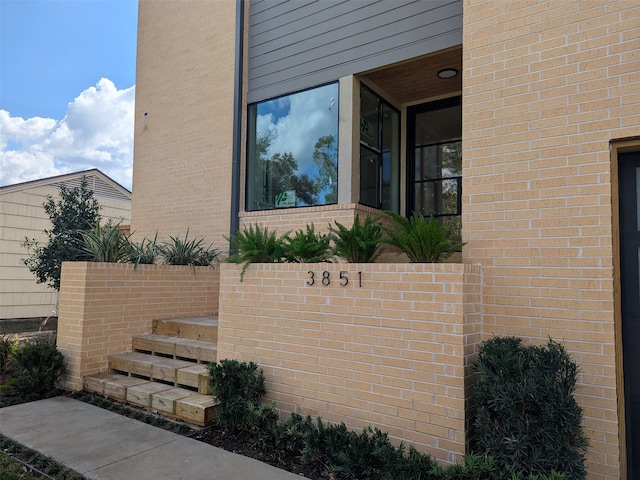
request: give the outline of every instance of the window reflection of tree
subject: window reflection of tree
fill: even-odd
[[[334,135],[321,136],[315,144],[313,155],[313,160],[318,169],[318,173],[312,178],[307,174],[298,172],[298,163],[291,152],[278,152],[268,157],[268,151],[275,137],[274,132],[264,132],[257,135],[255,158],[256,167],[255,172],[262,177],[260,182],[254,182],[254,185],[262,185],[262,197],[264,206],[273,208],[275,204],[275,197],[280,193],[293,190],[296,196],[296,206],[302,206],[337,203],[337,149]],[[319,195],[324,192],[324,198],[320,202]]]

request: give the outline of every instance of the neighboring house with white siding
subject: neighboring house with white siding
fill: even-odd
[[[56,316],[56,291],[44,284],[37,284],[36,277],[20,260],[29,254],[22,244],[26,238],[34,238],[42,242],[48,241],[43,231],[51,227],[50,220],[43,207],[49,195],[57,199],[60,186],[64,185],[69,188],[79,187],[83,175],[87,178],[89,188],[93,190],[94,196],[101,206],[100,213],[102,219],[113,219],[127,226],[130,222],[131,192],[97,169],[84,171],[0,187],[0,319],[31,318]]]

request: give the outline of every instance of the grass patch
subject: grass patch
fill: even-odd
[[[88,480],[86,477],[60,464],[50,457],[43,455],[20,444],[0,434],[0,471],[2,474],[0,477],[4,480],[28,480],[42,478],[52,478],[58,480]]]

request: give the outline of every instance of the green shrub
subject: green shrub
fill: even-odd
[[[532,474],[525,476],[515,471],[509,467],[500,467],[493,457],[486,455],[474,454],[464,455],[463,462],[434,470],[437,474],[434,478],[446,480],[564,480],[564,476],[554,471],[548,474]]]
[[[249,433],[250,443],[254,448],[271,448],[278,443],[283,433],[276,408],[274,404],[267,404],[259,401],[257,402],[248,402],[246,406],[246,414],[243,429]]]
[[[585,479],[584,454],[588,443],[582,429],[582,410],[572,396],[576,385],[577,367],[561,344],[549,340],[546,346],[524,346],[519,338],[509,337],[503,338],[495,337],[482,344],[475,367],[480,376],[475,392],[476,410],[475,424],[478,450],[495,458],[497,465],[502,469],[509,467],[522,475],[539,474],[551,474],[552,470],[564,474],[567,479]]]
[[[18,348],[14,356],[15,364],[15,381],[14,385],[17,390],[24,394],[27,399],[43,398],[54,392],[58,381],[66,371],[63,355],[57,349],[54,341],[50,338],[45,338],[26,343]]]
[[[283,260],[284,252],[284,242],[288,235],[288,232],[282,236],[278,237],[275,231],[269,232],[267,227],[262,228],[256,223],[253,225],[246,226],[230,238],[225,238],[230,242],[232,253],[226,261],[243,265],[241,272],[241,282],[250,263],[278,263]]]
[[[240,362],[236,360],[223,359],[218,363],[208,363],[207,369],[211,377],[210,382],[212,393],[219,403],[216,409],[216,420],[219,425],[229,428],[246,429],[248,423],[250,408],[254,408],[266,392],[263,373],[254,362]]]
[[[7,372],[11,369],[15,353],[18,347],[18,340],[16,335],[0,335],[0,374],[3,374]]]
[[[207,247],[204,246],[204,239],[188,239],[189,232],[188,228],[183,239],[178,237],[169,236],[170,241],[165,242],[158,248],[160,255],[163,259],[164,263],[172,265],[209,266],[215,262],[220,252],[214,248],[212,244]]]
[[[329,226],[331,239],[334,243],[333,254],[351,263],[369,263],[374,261],[381,253],[381,242],[383,235],[383,228],[378,217],[374,218],[367,216],[362,224],[360,222],[359,214],[356,214],[352,228],[347,228],[335,220],[335,228],[331,225]]]
[[[428,223],[422,214],[414,212],[409,219],[391,211],[386,212],[392,222],[392,228],[385,228],[386,236],[383,243],[395,246],[405,253],[412,263],[432,263],[445,261],[462,248],[467,243],[455,243],[447,226],[430,216]]]
[[[299,263],[309,263],[328,262],[331,256],[330,245],[330,237],[326,234],[316,233],[313,224],[306,226],[306,231],[300,230],[296,231],[293,237],[286,236],[283,240],[284,259],[288,262]]]
[[[391,480],[413,480],[421,478],[431,478],[427,475],[432,473],[436,464],[432,457],[418,452],[412,447],[408,451],[403,443],[395,447],[391,442],[387,434],[376,428],[365,427],[360,434],[352,434],[349,442],[345,445],[332,463],[331,470],[338,474],[340,478],[357,479],[365,478]]]
[[[89,255],[93,262],[104,262],[115,263],[126,260],[129,245],[128,238],[117,225],[108,222],[106,225],[102,226],[97,222],[92,229],[82,232],[82,237],[83,251]]]
[[[155,264],[161,256],[160,246],[157,241],[157,231],[152,241],[144,237],[141,242],[129,242],[126,256],[129,263],[134,263],[136,267],[141,264]]]
[[[412,446],[407,447],[402,443],[394,445],[387,434],[374,427],[366,427],[359,433],[349,430],[344,423],[333,424],[292,413],[287,422],[280,422],[275,406],[259,402],[266,391],[262,372],[254,362],[247,363],[234,360],[221,360],[219,364],[213,363],[208,364],[213,394],[219,402],[216,412],[218,424],[227,428],[246,432],[252,445],[263,450],[268,449],[270,455],[296,455],[302,463],[326,469],[329,477],[337,479],[400,480],[564,480],[564,476],[553,471],[545,473],[524,473],[500,464],[490,456],[485,454],[465,455],[463,463],[442,467],[430,455],[419,452]]]

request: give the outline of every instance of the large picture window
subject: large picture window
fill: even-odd
[[[248,111],[247,175],[246,190],[246,210],[250,211],[280,208],[321,205],[337,203],[338,133],[338,84],[336,83],[251,105]]]

